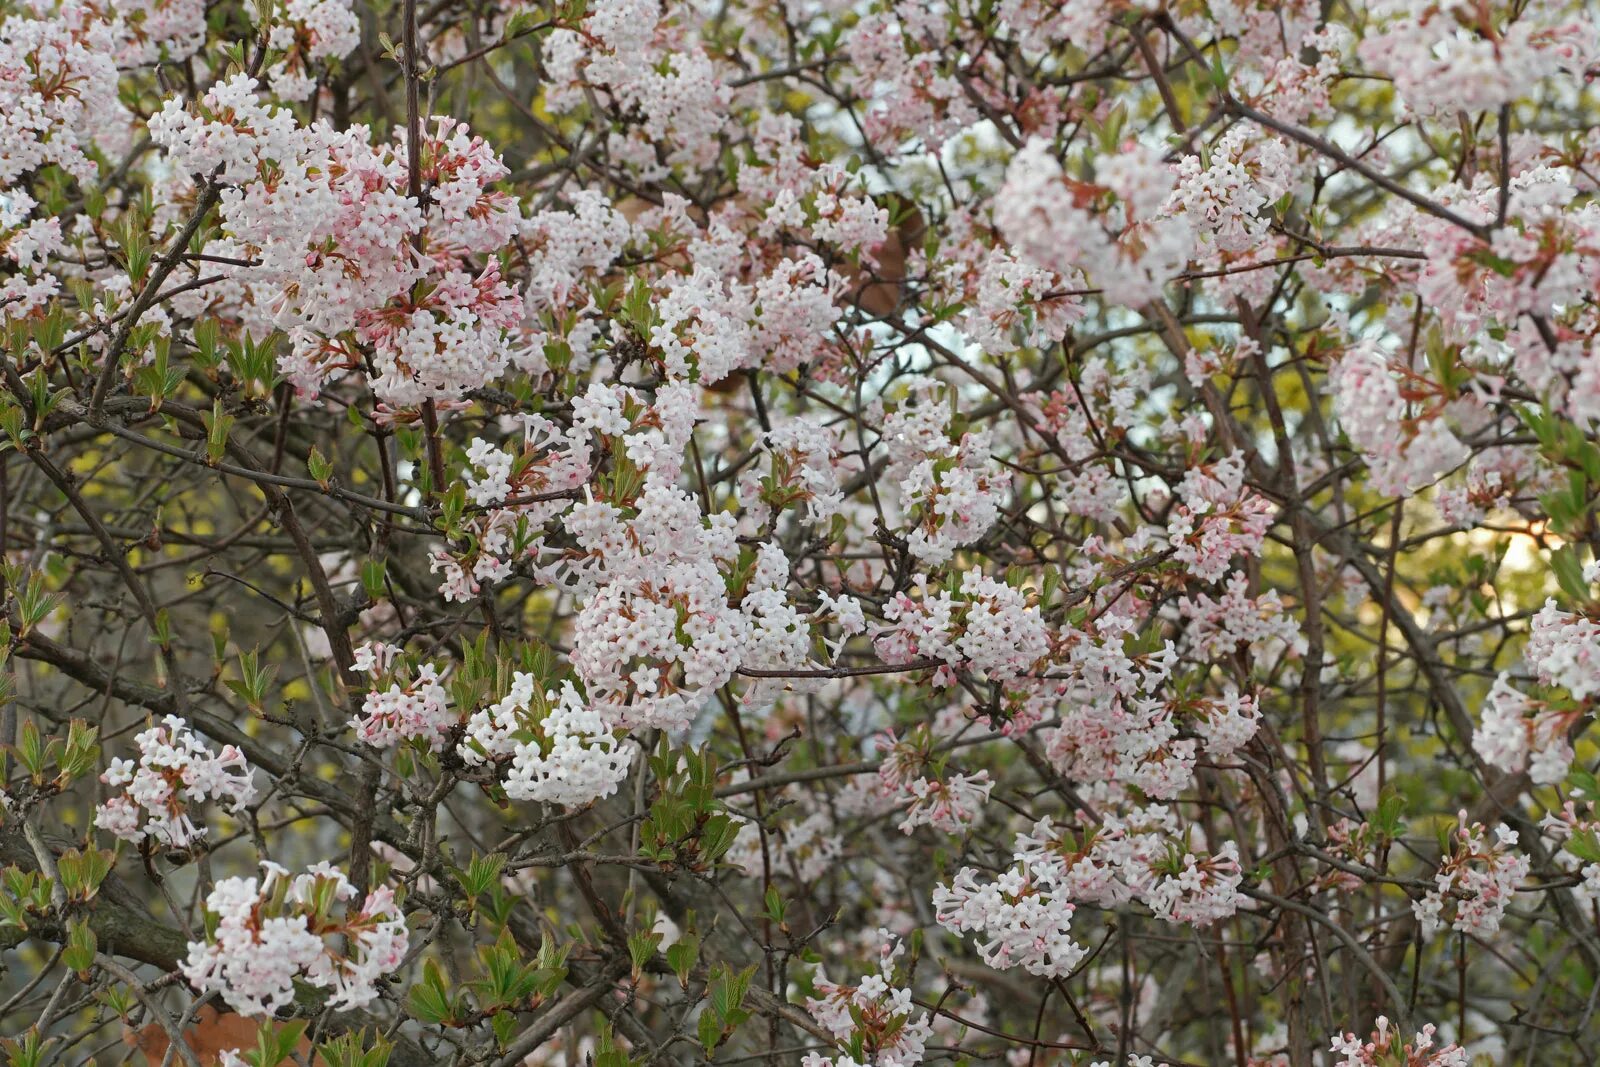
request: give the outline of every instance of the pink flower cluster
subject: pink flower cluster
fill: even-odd
[[[628,773],[633,750],[621,743],[596,710],[586,705],[571,683],[564,683],[558,691],[540,692],[534,676],[517,670],[505,698],[473,714],[467,721],[465,738],[458,747],[459,756],[469,765],[509,763],[505,776],[506,795],[512,799],[581,806],[613,794]]]
[[[286,101],[304,100],[311,96],[316,86],[315,75],[317,65],[342,59],[360,43],[360,22],[352,8],[352,0],[273,0],[272,4],[251,8],[251,15],[259,20],[265,14],[268,26],[268,44],[279,56],[267,70],[267,79],[275,95]]]
[[[725,513],[706,520],[692,496],[652,476],[647,479],[631,520],[611,504],[592,500],[578,505],[568,514],[565,526],[598,569],[599,588],[584,603],[574,623],[572,663],[595,706],[612,726],[682,729],[712,692],[730,679],[740,663],[748,625],[742,612],[730,605],[721,567],[738,556],[730,519]]]
[[[84,184],[94,181],[98,170],[86,153],[99,130],[118,124],[118,116],[127,116],[118,96],[118,74],[113,56],[117,50],[114,29],[94,5],[69,0],[59,5],[20,5],[22,9],[0,18],[0,188],[10,189],[22,175],[53,163]]]
[[[1520,884],[1526,879],[1531,864],[1528,857],[1516,851],[1518,833],[1503,825],[1496,828],[1496,842],[1489,844],[1483,824],[1469,824],[1464,810],[1448,851],[1435,876],[1435,888],[1413,903],[1413,911],[1427,937],[1448,924],[1453,930],[1481,937],[1494,933]]]
[[[969,774],[950,771],[933,751],[934,733],[921,726],[903,739],[897,739],[892,732],[884,734],[878,742],[884,754],[871,788],[872,796],[861,799],[875,807],[880,803],[892,807],[904,806],[904,815],[898,826],[902,833],[911,834],[917,827],[928,826],[945,833],[960,833],[972,827],[979,818],[995,784],[986,769]]]
[[[1189,571],[1201,582],[1216,582],[1228,572],[1235,556],[1257,556],[1275,512],[1267,498],[1244,488],[1244,466],[1241,454],[1233,453],[1214,464],[1189,468],[1181,484],[1182,501],[1175,506],[1166,533],[1177,560],[1189,565]]]
[[[1373,31],[1364,38],[1357,52],[1369,67],[1392,78],[1399,94],[1411,108],[1420,113],[1492,110],[1523,95],[1541,82],[1560,79],[1568,85],[1581,85],[1587,68],[1600,58],[1600,32],[1581,10],[1564,11],[1561,3],[1518,4],[1447,2],[1432,0],[1375,0],[1365,6],[1375,21]]]
[[[292,878],[286,868],[264,861],[262,878],[226,878],[218,881],[206,898],[209,934],[204,941],[190,942],[181,973],[199,992],[218,992],[231,1008],[247,1016],[271,1015],[292,1001],[296,979],[329,992],[328,1006],[337,1010],[360,1009],[378,997],[378,984],[402,962],[408,943],[408,931],[391,889],[381,886],[369,892],[358,907],[353,904],[357,891],[342,872],[323,862]]]
[[[883,943],[876,972],[863,976],[856,986],[834,984],[819,976],[814,984],[819,996],[807,998],[806,1007],[817,1023],[843,1045],[858,1040],[866,1055],[860,1061],[846,1054],[830,1057],[813,1051],[802,1058],[802,1067],[913,1067],[922,1061],[933,1030],[926,1014],[916,1011],[911,990],[897,985],[896,962],[904,954],[904,946],[886,930],[878,931]]]
[[[898,484],[910,529],[909,543],[912,554],[930,566],[947,562],[958,547],[974,542],[994,523],[1008,483],[991,457],[989,436],[981,431],[951,432],[953,390],[933,378],[917,377],[908,384],[906,399],[884,419],[882,438],[889,451],[890,465],[886,476]]]
[[[1190,845],[1195,831],[1182,832],[1168,808],[1153,806],[1134,810],[1127,820],[1106,814],[1098,828],[1075,835],[1045,819],[1017,837],[1012,867],[990,880],[971,867],[961,869],[952,883],[936,887],[933,899],[937,921],[952,932],[980,934],[979,951],[990,965],[1002,968],[1021,966],[1031,974],[1055,977],[1071,974],[1088,950],[1070,938],[1072,916],[1081,902],[1109,908],[1136,899],[1164,921],[1204,926],[1232,916],[1239,909],[1242,877],[1236,845],[1230,841],[1208,856]]]
[[[1470,1061],[1466,1050],[1453,1043],[1440,1046],[1435,1044],[1436,1026],[1427,1023],[1410,1043],[1402,1043],[1398,1034],[1391,1032],[1389,1019],[1379,1016],[1373,1033],[1365,1040],[1353,1033],[1342,1034],[1333,1039],[1330,1051],[1342,1057],[1336,1067],[1468,1067]]]
[[[254,78],[239,74],[208,89],[191,113],[174,97],[150,123],[150,133],[180,171],[225,183],[220,214],[228,251],[259,263],[235,269],[261,319],[289,331],[294,350],[280,359],[281,370],[302,392],[314,394],[339,373],[364,369],[346,334],[373,349],[373,392],[389,406],[406,407],[430,398],[453,399],[500,376],[509,362],[506,331],[521,322],[522,303],[501,277],[494,255],[508,244],[520,225],[514,201],[489,187],[508,172],[486,143],[451,118],[435,118],[422,133],[419,177],[427,205],[410,196],[404,131],[392,145],[373,146],[362,126],[338,132],[324,122],[301,126],[289,111],[262,102]]]
[[[1530,697],[1512,686],[1504,674],[1494,682],[1484,702],[1481,723],[1472,736],[1473,750],[1487,763],[1509,773],[1528,771],[1535,784],[1546,785],[1556,783],[1565,777],[1574,757],[1574,751],[1567,737],[1567,731],[1581,716],[1582,712],[1557,702],[1546,702]]]
[[[1560,611],[1553,600],[1548,600],[1531,621],[1525,657],[1542,684],[1564,688],[1573,700],[1585,703],[1600,693],[1600,622],[1578,614]]]
[[[445,746],[459,718],[441,681],[438,666],[425,662],[412,671],[397,647],[379,642],[364,645],[357,650],[356,669],[372,676],[374,685],[364,698],[361,715],[350,722],[360,739],[375,747],[387,748],[406,741],[419,741],[437,752]]]
[[[1575,756],[1568,732],[1590,712],[1591,699],[1600,693],[1600,624],[1585,615],[1560,610],[1552,598],[1531,619],[1524,658],[1539,684],[1561,690],[1544,701],[1527,695],[1511,685],[1508,673],[1498,676],[1485,702],[1481,725],[1473,733],[1473,748],[1487,763],[1509,772],[1528,770],[1535,784],[1552,784],[1564,778]],[[1591,581],[1596,567],[1591,563],[1584,576]]]
[[[1102,168],[1092,183],[1068,177],[1046,140],[1031,139],[1012,159],[996,203],[995,222],[1016,253],[1026,261],[1067,278],[1085,276],[1111,303],[1141,305],[1159,293],[1162,284],[1181,272],[1195,254],[1196,236],[1188,216],[1161,211],[1176,190],[1176,174],[1162,161],[1160,152],[1135,141],[1102,158]]]
[[[7,190],[0,200],[0,259],[11,267],[0,283],[0,314],[6,322],[27,319],[42,309],[60,290],[60,280],[47,269],[48,262],[64,248],[60,219],[50,217],[29,219],[37,204],[24,190],[16,188]]]
[[[115,757],[100,780],[113,787],[121,787],[124,791],[103,803],[96,812],[95,825],[123,840],[138,843],[150,838],[165,846],[185,849],[204,837],[206,831],[190,817],[194,807],[210,799],[237,813],[256,797],[255,773],[237,748],[229,744],[216,753],[177,716],[169,716],[134,737],[140,754],[137,762]]]
[[[465,521],[465,549],[435,548],[430,555],[430,569],[443,575],[439,592],[450,602],[468,602],[478,596],[484,584],[501,581],[510,576],[518,560],[536,560],[543,545],[543,526],[566,510],[591,473],[591,454],[587,435],[579,431],[565,432],[542,415],[521,415],[522,437],[519,447],[497,447],[481,438],[474,438],[466,452],[466,465],[461,476],[474,509]]]
[[[1540,824],[1541,834],[1559,846],[1556,861],[1580,879],[1573,889],[1574,895],[1586,903],[1600,902],[1600,816],[1593,797],[1566,800],[1560,809],[1548,812]]]
[[[973,569],[949,580],[943,588],[931,585],[925,575],[913,579],[918,595],[898,594],[883,610],[887,624],[874,638],[877,653],[888,664],[903,664],[925,659],[941,663],[937,678],[947,683],[953,680],[952,671],[966,672],[981,680],[1006,681],[1034,669],[1050,650],[1050,633],[1035,604],[1021,591]]]
[[[1416,491],[1466,462],[1470,453],[1446,425],[1436,402],[1413,416],[1407,402],[1429,400],[1429,383],[1415,374],[1398,374],[1384,353],[1371,344],[1359,344],[1343,355],[1330,376],[1337,416],[1351,442],[1361,450],[1370,470],[1370,483],[1374,490],[1385,495],[1402,495]]]

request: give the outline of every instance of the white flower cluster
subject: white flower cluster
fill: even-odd
[[[950,390],[942,383],[929,377],[910,378],[908,395],[898,408],[884,419],[881,437],[890,454],[886,477],[897,484],[912,527],[907,541],[915,558],[936,566],[949,560],[957,548],[978,540],[996,522],[1002,498],[1010,484],[991,456],[989,434],[984,431],[951,432]]]
[[[620,742],[598,713],[587,706],[571,683],[563,683],[558,690],[541,693],[535,676],[517,670],[505,698],[471,715],[457,752],[468,766],[510,760],[504,781],[509,798],[578,807],[613,794],[628,773],[632,750]]]
[[[807,999],[806,1007],[818,1024],[842,1044],[852,1042],[859,1034],[861,1047],[870,1051],[865,1060],[858,1061],[845,1053],[831,1058],[812,1051],[802,1059],[802,1067],[911,1067],[922,1062],[933,1029],[926,1014],[917,1012],[910,989],[896,986],[895,963],[904,952],[904,945],[886,930],[878,931],[883,943],[877,972],[863,976],[857,986],[836,985],[820,977],[814,983],[820,996]]]
[[[7,188],[28,172],[54,163],[84,184],[94,181],[98,169],[85,153],[97,130],[127,115],[119,100],[114,35],[95,5],[68,0],[49,15],[41,12],[55,5],[18,5],[24,9],[0,19],[0,188]]]
[[[921,825],[947,833],[959,833],[974,825],[995,786],[985,769],[971,775],[956,774],[944,779],[919,777],[906,784],[906,791],[911,795],[911,802],[897,828],[908,834]]]
[[[1600,820],[1597,816],[1595,799],[1590,798],[1566,800],[1559,811],[1549,811],[1540,822],[1541,834],[1556,846],[1555,860],[1564,869],[1577,876],[1578,880],[1572,891],[1577,898],[1588,905],[1600,901]],[[1574,789],[1574,795],[1582,792]]]
[[[1178,599],[1178,609],[1184,621],[1182,649],[1188,655],[1209,659],[1246,645],[1257,659],[1298,658],[1306,651],[1306,640],[1293,614],[1287,610],[1278,591],[1269,590],[1259,596],[1251,596],[1249,577],[1243,572],[1236,572],[1227,578],[1219,595],[1215,596],[1202,592]]]
[[[1277,510],[1268,500],[1244,486],[1244,462],[1241,454],[1235,451],[1212,465],[1189,468],[1181,484],[1182,501],[1175,506],[1165,534],[1176,560],[1187,565],[1193,577],[1203,582],[1216,582],[1229,572],[1234,556],[1257,556]]]
[[[1562,78],[1576,90],[1583,86],[1587,69],[1600,57],[1600,36],[1593,19],[1580,9],[1569,13],[1562,4],[1473,4],[1460,0],[1375,0],[1366,5],[1374,24],[1357,49],[1362,60],[1374,70],[1392,78],[1396,90],[1410,108],[1419,113],[1468,113],[1494,109],[1525,95],[1542,80]]]
[[[1139,619],[1108,609],[1085,630],[1064,631],[1060,638],[1066,653],[1051,664],[1061,723],[1045,735],[1045,753],[1058,771],[1076,781],[1113,781],[1133,785],[1155,799],[1173,799],[1193,781],[1198,745],[1195,739],[1180,736],[1181,721],[1174,704],[1160,695],[1178,662],[1177,650],[1169,640],[1153,651],[1131,654],[1125,640],[1141,624]]]
[[[1298,165],[1293,153],[1283,140],[1245,124],[1237,124],[1210,147],[1206,162],[1196,155],[1185,156],[1175,167],[1176,186],[1166,210],[1187,213],[1203,238],[1221,252],[1241,253],[1259,244],[1271,220],[1264,210],[1291,191],[1298,183]]]
[[[901,739],[891,731],[880,736],[876,744],[884,753],[875,776],[853,790],[849,801],[861,806],[862,811],[887,811],[904,806],[904,815],[897,828],[907,834],[924,825],[949,833],[960,833],[977,822],[995,784],[986,769],[969,774],[950,771],[934,753],[935,730],[920,726]]]
[[[818,666],[812,658],[812,632],[810,619],[795,604],[786,591],[790,574],[790,562],[777,542],[765,542],[759,546],[748,587],[739,604],[747,627],[740,666],[755,669],[796,671],[801,677],[757,677],[743,695],[744,703],[763,713],[768,711],[782,692],[815,692],[825,684],[823,679],[802,677],[804,672],[815,670]]]
[[[123,70],[160,61],[179,63],[190,58],[205,45],[207,30],[207,0],[119,0],[114,6],[105,11],[120,39],[115,58],[118,67]]]
[[[1391,1064],[1402,1064],[1406,1067],[1469,1067],[1470,1059],[1466,1050],[1453,1043],[1441,1047],[1435,1045],[1436,1025],[1426,1024],[1410,1043],[1402,1043],[1398,1034],[1390,1032],[1390,1022],[1385,1016],[1377,1016],[1375,1032],[1365,1041],[1353,1032],[1333,1037],[1330,1051],[1343,1057],[1334,1067],[1386,1067]]]
[[[599,279],[613,264],[632,236],[632,224],[596,189],[580,189],[573,194],[570,208],[539,211],[521,223],[521,235],[529,257],[527,292],[530,307],[541,310],[559,309],[575,298],[579,305],[586,285]]]
[[[124,792],[107,800],[97,810],[95,824],[118,838],[135,843],[149,837],[166,846],[185,848],[204,836],[205,830],[191,820],[191,807],[212,798],[236,813],[256,797],[255,774],[239,750],[230,744],[215,753],[179,717],[169,716],[134,737],[140,753],[137,762],[115,757],[100,780],[111,786],[124,788]]]
[[[1224,759],[1239,750],[1254,737],[1259,727],[1260,713],[1257,698],[1249,694],[1241,694],[1230,685],[1220,698],[1198,700],[1192,709],[1194,731],[1198,734],[1208,753],[1215,759]]]
[[[1559,610],[1554,600],[1550,600],[1532,617],[1524,658],[1540,684],[1566,689],[1569,699],[1538,700],[1513,687],[1504,672],[1496,680],[1485,701],[1481,725],[1473,733],[1473,748],[1485,762],[1511,773],[1527,770],[1535,784],[1548,785],[1564,779],[1575,755],[1568,733],[1589,711],[1589,704],[1600,691],[1600,624],[1583,615]],[[1586,579],[1592,581],[1596,567],[1592,563],[1585,570]]]
[[[451,730],[459,722],[459,715],[451,709],[449,695],[441,682],[438,666],[430,663],[423,664],[410,673],[399,668],[399,648],[381,643],[368,643],[357,650],[355,668],[374,677],[374,687],[364,697],[361,716],[349,721],[360,739],[376,747],[387,748],[409,740],[421,741],[437,752],[443,748]]]
[[[791,418],[776,425],[762,436],[767,460],[765,466],[752,465],[743,472],[738,483],[739,501],[744,506],[749,523],[763,527],[785,508],[803,504],[806,522],[824,523],[840,512],[844,502],[840,478],[840,445],[834,432],[819,422],[804,418]]]
[[[1063,885],[1061,865],[1042,854],[1023,854],[1024,835],[1019,835],[1016,865],[992,879],[969,867],[960,870],[951,884],[936,886],[932,899],[938,923],[952,932],[978,934],[977,951],[989,965],[1003,970],[1018,966],[1037,976],[1060,977],[1070,974],[1087,955],[1087,950],[1071,937],[1071,922],[1077,907],[1067,886]],[[1034,827],[1040,837],[1052,833],[1047,822]]]
[[[899,594],[886,605],[883,614],[889,625],[874,637],[879,656],[887,663],[900,664],[923,658],[940,662],[952,670],[967,671],[980,680],[1006,681],[1031,671],[1050,650],[1050,631],[1036,605],[1021,591],[972,568],[946,588],[929,587],[925,575],[913,579],[921,595]]]
[[[1047,818],[1037,823],[1031,833],[1017,834],[1012,867],[992,878],[972,868],[962,868],[951,884],[937,886],[933,898],[937,921],[951,932],[980,934],[979,950],[987,963],[1001,969],[1018,966],[1037,976],[1060,977],[1070,974],[1087,953],[1071,936],[1071,921],[1079,902],[1108,907],[1137,899],[1164,921],[1204,926],[1232,916],[1239,908],[1242,877],[1236,846],[1229,841],[1211,855],[1201,854],[1165,807],[1137,808],[1127,820],[1107,815],[1099,828],[1080,837],[1058,829]]]
[[[288,330],[295,345],[292,354],[280,358],[280,367],[301,392],[316,393],[333,374],[362,368],[347,334],[372,347],[376,395],[388,405],[407,406],[433,397],[451,399],[497,378],[509,360],[505,331],[522,319],[521,301],[502,279],[494,256],[520,227],[515,202],[489,187],[508,172],[487,144],[450,118],[436,117],[423,132],[426,172],[418,177],[431,189],[428,214],[407,193],[405,130],[392,145],[374,147],[364,126],[338,132],[323,121],[302,127],[290,111],[262,103],[255,79],[240,74],[210,87],[191,112],[175,97],[149,123],[150,135],[182,173],[208,176],[220,168],[222,228],[229,250],[260,262],[234,271],[254,292],[253,304],[273,310],[273,323]],[[473,257],[489,259],[480,270]]]
[[[264,861],[262,878],[225,878],[216,883],[204,905],[215,930],[203,941],[191,942],[181,972],[199,992],[217,992],[233,1009],[247,1016],[270,1015],[293,1001],[296,979],[330,992],[328,1006],[339,1011],[363,1007],[377,997],[377,983],[399,965],[407,949],[408,933],[391,889],[381,886],[368,893],[359,907],[351,906],[357,891],[342,872],[322,862],[290,880],[286,868]],[[342,915],[333,915],[334,906],[343,904]]]
[[[658,180],[667,174],[653,150],[661,146],[668,164],[710,165],[716,158],[731,114],[731,95],[697,38],[688,37],[677,20],[668,20],[656,4],[638,0],[617,0],[592,6],[580,29],[559,28],[546,39],[549,108],[562,112],[599,96],[620,112],[637,112],[643,116],[642,126],[628,134],[613,134],[606,152],[614,158],[622,158],[639,167],[648,180]]]
[[[1161,286],[1183,269],[1194,253],[1195,233],[1188,217],[1163,212],[1175,189],[1174,173],[1158,150],[1134,141],[1100,158],[1095,184],[1069,180],[1046,138],[1033,138],[1013,157],[996,203],[995,222],[1021,258],[1069,278],[1080,272],[1111,302],[1136,306],[1159,294]]]
[[[1336,415],[1350,440],[1361,451],[1370,468],[1372,489],[1386,495],[1405,495],[1423,487],[1466,462],[1471,453],[1434,412],[1407,419],[1407,401],[1385,355],[1374,345],[1363,343],[1352,347],[1339,361],[1330,375]]]
[[[1515,850],[1519,834],[1503,824],[1496,828],[1496,842],[1489,844],[1483,824],[1469,824],[1464,810],[1448,855],[1444,857],[1435,876],[1435,888],[1413,903],[1413,912],[1427,938],[1448,923],[1451,929],[1483,938],[1498,931],[1503,914],[1531,868],[1529,858]]]
[[[468,500],[479,509],[465,517],[469,546],[464,552],[438,547],[430,555],[430,570],[443,573],[439,592],[448,601],[466,603],[478,596],[484,583],[499,582],[510,576],[515,562],[524,558],[536,560],[543,545],[543,526],[571,506],[573,493],[587,481],[592,470],[588,435],[578,430],[564,431],[542,415],[520,415],[524,435],[518,452],[474,437],[466,453],[466,465],[461,474]]]
[[[351,0],[278,0],[268,9],[252,6],[250,14],[258,20],[264,13],[269,20],[268,43],[280,56],[265,72],[275,95],[284,100],[300,101],[308,99],[315,89],[314,68],[316,64],[343,58],[360,44],[360,22],[353,10]]]
[[[1511,685],[1506,674],[1497,678],[1485,700],[1481,724],[1473,731],[1472,743],[1474,751],[1487,763],[1509,773],[1527,771],[1535,784],[1548,785],[1561,781],[1566,775],[1575,753],[1565,732],[1576,718],[1575,714],[1533,699]]]
[[[1600,623],[1583,616],[1558,610],[1553,600],[1548,600],[1531,621],[1525,657],[1543,684],[1564,687],[1575,701],[1586,701],[1600,693]]]
[[[572,663],[593,703],[613,726],[681,729],[716,688],[728,681],[740,662],[746,634],[745,616],[728,604],[721,566],[738,557],[729,515],[704,520],[693,497],[650,476],[637,503],[637,515],[629,522],[613,505],[597,502],[577,505],[567,517],[567,527],[582,548],[603,561],[603,584],[581,608],[574,625]]]
[[[60,291],[60,280],[47,269],[49,261],[64,248],[60,219],[51,217],[29,218],[38,203],[21,188],[7,189],[0,199],[0,260],[6,261],[13,267],[0,282],[0,317],[7,321],[23,320],[32,316]]]

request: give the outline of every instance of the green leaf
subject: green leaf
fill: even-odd
[[[1563,849],[1584,863],[1591,863],[1600,862],[1600,841],[1593,830],[1586,829],[1574,832],[1563,844]]]
[[[366,1030],[347,1032],[320,1044],[317,1050],[320,1061],[327,1067],[387,1067],[394,1046],[379,1033],[374,1033],[368,1046]]]
[[[86,919],[73,918],[69,920],[67,929],[68,935],[67,942],[63,950],[62,961],[67,968],[82,975],[93,967],[97,948],[97,939]]]
[[[436,962],[430,959],[425,963],[423,981],[412,987],[409,997],[410,1015],[424,1024],[445,1024],[454,1018],[454,1004],[446,991],[443,977]]]
[[[662,934],[653,930],[640,930],[629,935],[628,943],[633,975],[636,981],[644,966],[654,954],[662,939]]]
[[[721,1040],[723,1035],[722,1024],[710,1009],[702,1011],[697,1024],[697,1034],[700,1042],[708,1058],[709,1058]]]
[[[665,950],[665,957],[679,979],[681,986],[687,988],[690,975],[697,963],[699,952],[699,936],[688,929],[680,934],[679,940]]]
[[[1580,604],[1592,599],[1588,583],[1583,579],[1583,566],[1573,545],[1565,544],[1551,552],[1550,557],[1551,568],[1562,591]]]

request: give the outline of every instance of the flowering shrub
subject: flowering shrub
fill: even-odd
[[[1589,733],[1600,693],[1600,16],[1580,0],[729,0],[491,0],[470,4],[309,0],[0,0],[0,1051],[16,1066],[110,1061],[371,1067],[690,1064],[1318,1067],[1594,1063],[1600,954],[1600,750]]]

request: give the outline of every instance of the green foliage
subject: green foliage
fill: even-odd
[[[364,1029],[347,1032],[317,1045],[317,1055],[326,1067],[387,1067],[393,1050],[393,1045],[380,1034],[373,1034],[369,1041]]]
[[[242,1052],[242,1057],[250,1067],[276,1067],[293,1058],[295,1051],[306,1031],[308,1023],[304,1020],[293,1020],[285,1023],[265,1022],[258,1027],[256,1048]]]
[[[737,1027],[750,1018],[750,1013],[743,1005],[756,969],[754,964],[737,973],[726,964],[719,964],[712,974],[707,987],[707,1001],[697,1024],[697,1032],[700,1042],[708,1057]]]
[[[731,847],[739,831],[739,825],[715,796],[718,775],[716,758],[709,746],[674,750],[663,737],[659,750],[649,761],[659,790],[640,829],[641,854],[661,864],[684,864],[692,870],[709,870]]]

